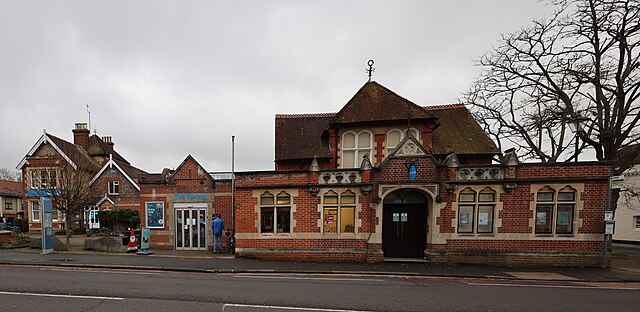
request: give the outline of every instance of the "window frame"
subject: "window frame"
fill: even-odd
[[[456,214],[457,222],[456,233],[464,235],[495,235],[495,212],[497,204],[497,193],[492,187],[487,187],[479,191],[474,190],[470,188],[466,188],[459,192],[457,196],[458,202],[458,208]],[[489,211],[486,219],[482,219],[489,224],[480,224],[480,216],[483,211]],[[482,199],[482,195],[492,194],[491,200]],[[463,211],[466,215],[465,219],[461,218]],[[489,230],[481,229],[481,226],[487,228]],[[464,223],[461,221],[467,221]]]
[[[292,212],[293,198],[289,192],[281,191],[275,195],[270,192],[265,192],[258,197],[259,214],[259,219],[258,230],[261,235],[288,235],[292,233]],[[283,230],[279,232],[280,216],[281,212],[285,212],[288,216],[286,224],[282,226]],[[267,210],[271,217],[270,229],[265,230],[266,225],[263,221],[263,216],[266,216],[265,212]],[[272,198],[272,203],[263,203],[263,198],[265,199]],[[284,200],[286,196],[287,202],[279,203],[279,199]],[[288,231],[284,231],[285,225],[288,229]]]
[[[545,236],[571,236],[575,235],[575,223],[578,191],[568,185],[558,190],[545,186],[537,191],[535,195],[534,224],[533,230],[534,235]],[[546,224],[538,224],[544,219]],[[571,193],[571,197],[567,198],[566,195]]]
[[[400,134],[400,138],[399,139],[398,144],[406,137],[407,131],[412,131],[416,140],[420,141],[420,133],[417,128],[413,128],[405,129],[404,131],[396,128],[393,128],[388,131],[385,138],[386,143],[385,146],[387,154],[386,153],[387,156],[394,152],[397,147],[397,145],[393,146],[389,146],[389,134],[393,132],[396,132]]]
[[[340,145],[341,151],[341,158],[340,167],[346,169],[359,168],[361,164],[361,160],[364,152],[368,150],[367,154],[368,154],[370,160],[373,162],[372,158],[374,134],[368,130],[363,130],[358,132],[352,131],[347,131],[342,134],[341,139]],[[367,148],[358,146],[360,136],[364,134],[369,134],[369,144]],[[353,152],[353,161],[354,167],[345,167],[345,152]],[[345,141],[344,139],[346,135],[354,135],[354,147],[345,147],[344,143]]]
[[[57,168],[33,168],[28,170],[29,172],[28,178],[29,180],[28,186],[29,185],[31,189],[49,189],[51,188],[56,189],[58,186]]]
[[[119,192],[120,186],[119,188],[120,184],[119,181],[115,180],[110,180],[112,181],[108,181],[108,195],[118,195],[121,193]]]
[[[38,201],[29,201],[29,212],[31,219],[32,222],[36,222],[36,221],[40,222],[41,220],[42,215],[42,211],[40,206],[40,202]],[[38,218],[35,218],[34,214],[34,210],[38,212]],[[34,206],[37,206],[37,209],[34,209]]]
[[[350,234],[355,234],[357,230],[355,225],[356,221],[356,216],[357,194],[348,188],[340,193],[334,190],[328,190],[323,194],[321,199],[322,211],[321,215],[322,225],[322,233],[339,235]],[[327,231],[327,209],[335,210],[335,218],[334,222],[335,226],[335,231]],[[342,230],[350,224],[343,225],[343,212],[346,210],[352,210],[351,217],[353,221],[352,227],[352,231]],[[333,198],[335,193],[336,202],[326,202],[329,193]],[[349,197],[353,197],[353,203],[344,202],[343,198],[347,198]]]
[[[640,216],[634,216],[633,221],[634,219],[634,225],[633,229],[636,231],[640,231]]]
[[[5,202],[5,206],[4,209],[7,210],[13,210],[13,202]]]

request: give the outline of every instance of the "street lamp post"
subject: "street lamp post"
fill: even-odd
[[[579,148],[579,144],[580,132],[583,132],[584,130],[582,126],[583,123],[588,120],[588,119],[576,113],[576,114],[572,116],[568,123],[571,130],[576,135],[575,142],[575,162],[578,162]]]

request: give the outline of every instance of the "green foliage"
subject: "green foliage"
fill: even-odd
[[[21,233],[28,233],[29,229],[29,226],[28,219],[24,218],[16,219],[18,218],[14,219],[14,226],[18,227],[19,228]]]
[[[30,242],[30,239],[27,233],[15,233],[15,232],[11,234],[11,238],[10,241],[4,244],[0,244],[0,249],[4,249],[17,248],[28,246]]]
[[[141,218],[139,216],[137,211],[132,209],[123,208],[119,209],[99,211],[98,217],[101,227],[110,229],[115,230],[126,230],[126,228],[137,228],[141,222]]]

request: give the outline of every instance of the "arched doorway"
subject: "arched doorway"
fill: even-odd
[[[391,193],[385,197],[383,204],[382,248],[385,257],[406,258],[422,258],[426,244],[427,207],[427,200],[423,194],[416,190],[410,189],[401,189]]]

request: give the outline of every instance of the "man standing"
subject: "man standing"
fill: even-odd
[[[218,249],[221,253],[222,251],[222,234],[224,226],[224,222],[220,218],[218,214],[216,214],[215,216],[214,214],[214,219],[212,222],[212,229],[214,237],[214,244],[213,253],[216,254]]]

